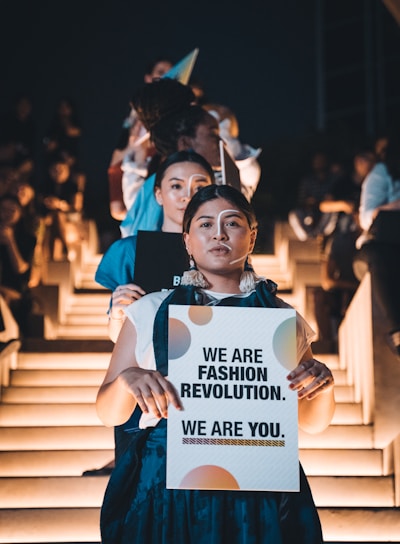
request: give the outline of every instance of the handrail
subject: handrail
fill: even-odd
[[[347,310],[344,318],[339,328],[339,362],[340,368],[347,371],[348,385],[352,385],[354,389],[355,401],[361,403],[363,423],[368,424],[373,423],[375,404],[374,369],[373,340],[372,304],[371,289],[371,281],[370,274],[366,272]]]

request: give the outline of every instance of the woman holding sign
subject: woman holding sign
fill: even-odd
[[[184,402],[168,378],[168,305],[237,306],[276,308],[291,308],[276,296],[276,284],[254,274],[247,260],[253,249],[257,233],[256,219],[250,204],[240,192],[229,186],[213,185],[202,189],[194,195],[186,210],[183,223],[184,241],[191,260],[191,268],[184,276],[183,285],[170,292],[160,292],[147,295],[126,309],[127,317],[114,349],[108,370],[97,397],[97,410],[102,421],[109,426],[119,425],[128,419],[135,408],[141,412],[139,428],[133,435],[130,446],[118,460],[105,494],[101,516],[102,544],[140,542],[191,544],[216,543],[293,544],[316,544],[322,542],[321,526],[305,475],[300,468],[300,492],[253,491],[210,489],[166,489],[166,422],[169,410],[185,410]],[[288,387],[298,398],[298,421],[301,428],[310,433],[322,432],[331,422],[335,406],[332,374],[326,366],[313,358],[310,346],[316,335],[298,313],[296,317],[297,365],[287,376]],[[254,466],[257,472],[273,470],[267,466]],[[221,329],[220,334],[223,343],[224,333]]]

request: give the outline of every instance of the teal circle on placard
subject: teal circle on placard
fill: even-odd
[[[191,336],[190,332],[188,328],[180,319],[170,318],[169,322],[168,341],[168,353],[169,359],[176,359],[182,357],[188,350],[190,346],[191,342]]]
[[[297,362],[296,324],[296,318],[292,317],[282,322],[275,331],[272,342],[274,355],[280,364],[287,369],[291,370],[296,366]]]

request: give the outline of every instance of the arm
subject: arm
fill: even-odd
[[[115,150],[107,171],[109,188],[109,199],[110,213],[113,218],[121,222],[125,218],[127,210],[123,201],[122,186],[122,173],[121,167],[124,150]],[[118,151],[118,158],[121,156],[120,160],[115,159],[115,155]]]
[[[387,204],[389,196],[389,184],[391,180],[387,173],[386,168],[382,165],[378,164],[367,176],[362,185],[361,192],[359,214],[361,227],[366,231],[368,231],[376,215],[383,205]]]
[[[0,227],[0,243],[2,243],[6,246],[10,259],[12,266],[14,270],[15,274],[24,274],[30,267],[30,262],[24,259],[19,248],[17,243],[15,239],[14,232],[13,228],[9,227]]]
[[[97,395],[96,404],[97,413],[102,421],[106,426],[117,426],[128,420],[137,403],[144,413],[153,413],[156,418],[167,418],[168,404],[172,403],[177,409],[183,409],[179,396],[171,383],[157,371],[141,369],[138,364],[135,354],[137,337],[135,326],[127,319],[122,328],[112,354],[110,364],[103,382]]]
[[[347,214],[353,213],[354,209],[354,203],[349,201],[341,200],[332,200],[328,199],[321,202],[319,206],[320,211],[324,213],[328,213],[343,212]]]
[[[334,380],[331,371],[322,363],[313,358],[312,350],[309,348],[304,354],[299,364],[287,377],[290,382],[289,388],[297,392],[299,400],[299,426],[305,431],[311,434],[315,434],[323,431],[330,423],[334,414],[335,409],[334,388]]]

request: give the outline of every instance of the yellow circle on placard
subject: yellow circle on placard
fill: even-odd
[[[230,472],[223,468],[215,465],[206,465],[197,467],[186,474],[180,484],[180,488],[185,489],[232,489],[236,490],[240,489],[238,482]]]
[[[205,306],[190,306],[188,313],[190,320],[195,324],[200,326],[206,324],[210,322],[213,316],[213,312],[211,307]]]

